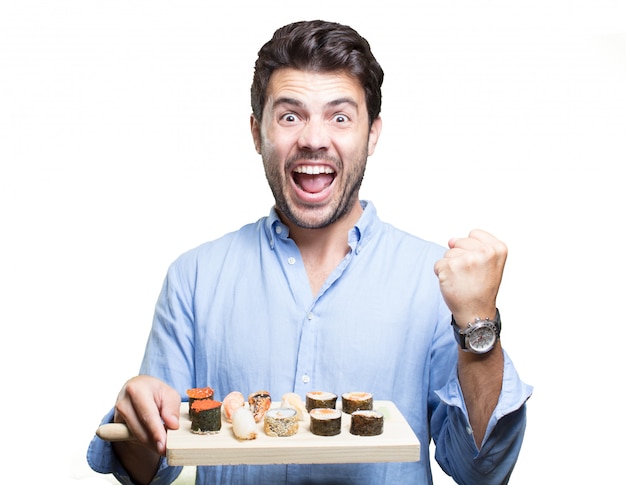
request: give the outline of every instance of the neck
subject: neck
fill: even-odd
[[[349,251],[348,240],[348,233],[354,226],[363,212],[360,202],[357,200],[352,209],[340,219],[327,227],[316,229],[307,229],[296,226],[289,221],[285,222],[289,228],[290,238],[294,240],[300,251],[309,279],[313,293],[317,293],[327,278]]]

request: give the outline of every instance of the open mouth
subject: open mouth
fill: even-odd
[[[336,175],[334,170],[330,167],[317,165],[300,165],[293,170],[292,175],[295,184],[302,190],[309,193],[314,194],[320,193],[331,185]]]

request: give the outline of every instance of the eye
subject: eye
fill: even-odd
[[[282,115],[281,114],[280,121],[282,121],[288,123],[293,123],[297,121],[298,120],[297,116],[293,113],[286,113]]]
[[[335,114],[333,118],[333,121],[340,124],[346,123],[350,121],[350,118],[344,114],[342,113],[337,113],[339,114]]]

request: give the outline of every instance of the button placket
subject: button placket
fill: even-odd
[[[315,355],[313,350],[315,347],[314,343],[316,338],[316,330],[314,326],[314,320],[315,316],[313,311],[308,310],[303,317],[305,318],[300,345],[300,351],[298,355],[298,366],[297,373],[299,382],[296,386],[296,393],[305,394],[312,389],[310,389],[313,379],[312,371],[314,366]]]

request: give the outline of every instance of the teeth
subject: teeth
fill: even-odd
[[[305,166],[299,166],[295,168],[294,172],[298,173],[302,173],[310,175],[316,175],[321,173],[330,174],[334,173],[334,170],[331,168],[326,166],[310,165]]]

